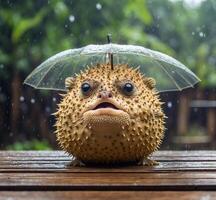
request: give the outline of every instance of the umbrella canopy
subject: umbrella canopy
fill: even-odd
[[[25,79],[24,83],[38,89],[45,89],[66,91],[65,84],[65,79],[71,76],[88,66],[93,66],[104,63],[109,63],[111,58],[112,66],[114,67],[118,64],[127,64],[132,67],[140,66],[140,70],[145,76],[154,78],[156,81],[156,88],[159,92],[170,91],[180,91],[186,88],[191,87],[200,81],[198,77],[184,65],[175,59],[165,54],[142,47],[133,45],[124,45],[109,43],[110,44],[98,45],[89,45],[81,48],[66,50],[51,57],[34,69],[32,73]]]

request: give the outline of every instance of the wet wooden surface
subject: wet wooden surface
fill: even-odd
[[[198,199],[205,200],[216,199],[216,169],[216,151],[162,151],[156,152],[152,157],[161,163],[158,166],[150,167],[141,166],[95,167],[74,167],[70,166],[71,158],[62,151],[30,151],[24,152],[0,151],[0,199],[160,199]]]

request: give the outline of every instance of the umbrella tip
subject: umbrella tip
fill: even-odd
[[[110,43],[111,43],[111,40],[112,36],[109,32],[107,35],[107,42]]]
[[[113,57],[112,53],[109,53],[110,61],[111,66],[111,70],[113,70]],[[111,43],[111,34],[109,34],[111,33],[107,34],[107,39],[108,43]]]

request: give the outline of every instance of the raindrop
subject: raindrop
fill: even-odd
[[[65,24],[65,28],[68,28],[68,26],[69,25]]]
[[[205,34],[203,32],[199,32],[199,36],[201,37],[205,37]]]
[[[2,64],[0,64],[0,69],[3,69],[4,67],[4,65]]]
[[[32,98],[30,101],[33,105],[35,103],[35,99]]]
[[[172,106],[172,102],[168,102],[167,104],[168,108],[171,108]]]
[[[24,101],[24,97],[22,96],[20,96],[20,101],[23,102]]]
[[[102,5],[99,3],[96,4],[96,9],[99,10],[103,9],[102,8]]]
[[[54,96],[52,100],[54,101],[52,102],[56,102],[56,98]]]
[[[192,35],[195,35],[195,32],[192,32]]]
[[[51,110],[50,107],[46,107],[45,109],[47,113],[50,113]]]
[[[75,20],[75,17],[72,15],[69,16],[69,21],[72,22],[76,21]]]

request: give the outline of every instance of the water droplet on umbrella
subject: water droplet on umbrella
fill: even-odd
[[[203,32],[199,32],[199,36],[201,37],[205,37],[205,34]]]
[[[168,108],[171,108],[172,106],[172,102],[168,102],[167,104]]]
[[[54,101],[52,102],[56,102],[56,98],[54,96],[52,100]]]
[[[102,5],[99,3],[96,4],[96,9],[99,10],[103,9],[102,8]]]
[[[35,99],[33,98],[29,101],[33,104],[35,103]]]
[[[75,20],[75,17],[72,15],[69,16],[69,21],[72,22],[76,21]]]

